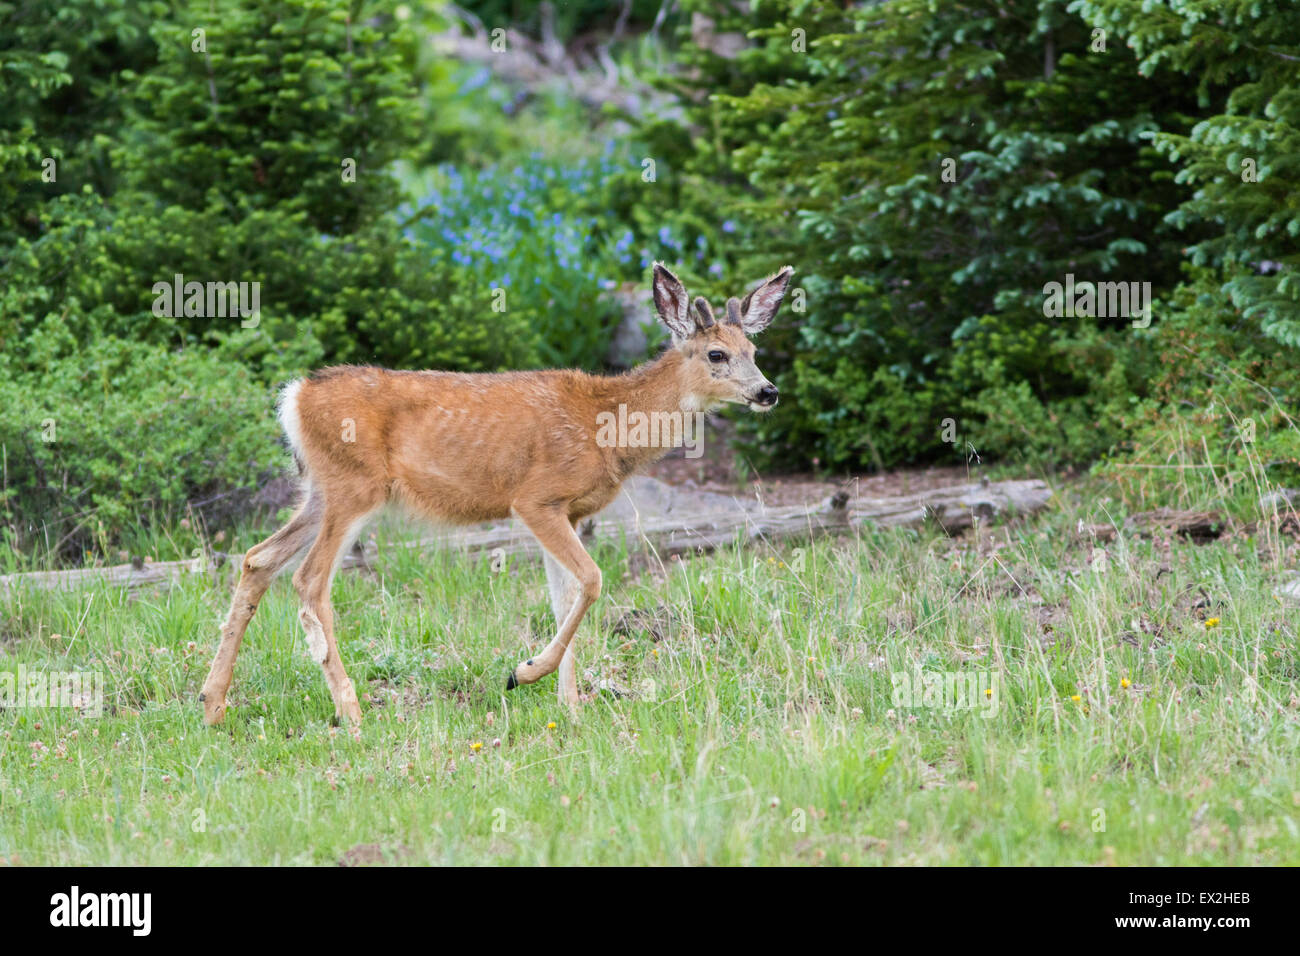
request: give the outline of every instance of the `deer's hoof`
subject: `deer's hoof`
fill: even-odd
[[[224,697],[220,698],[212,697],[205,693],[200,696],[200,701],[204,706],[204,723],[209,726],[213,726],[222,722],[226,712]]]

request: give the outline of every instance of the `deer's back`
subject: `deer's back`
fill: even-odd
[[[526,494],[540,501],[572,502],[573,518],[599,511],[617,492],[620,479],[595,441],[598,405],[590,377],[569,370],[480,374],[394,371],[368,367],[328,368],[297,384],[294,396],[300,454],[313,484],[346,489],[343,493],[377,495],[403,501],[436,520],[460,523],[505,518],[518,497]],[[295,436],[290,419],[285,420],[292,444]]]

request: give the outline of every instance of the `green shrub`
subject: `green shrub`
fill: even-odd
[[[1261,490],[1278,487],[1300,488],[1300,428],[1293,413],[1300,404],[1300,365],[1291,351],[1278,345],[1261,325],[1236,306],[1214,272],[1202,270],[1176,291],[1148,345],[1154,355],[1146,397],[1134,401],[1116,417],[1126,438],[1113,456],[1098,463],[1095,472],[1113,481],[1122,497],[1135,506],[1232,507],[1252,519],[1258,517],[1255,502]]]
[[[113,139],[124,123],[126,85],[119,78],[124,70],[147,71],[156,60],[156,50],[147,30],[168,5],[151,0],[108,2],[104,0],[62,0],[57,4],[0,3],[0,102],[6,105],[0,113],[0,262],[8,245],[18,235],[31,236],[38,229],[40,204],[58,195],[79,192],[84,184],[100,192],[111,192],[117,175],[108,157]]]
[[[761,464],[819,461],[847,468],[951,457],[940,436],[943,417],[959,418],[971,435],[984,422],[982,454],[1005,457],[1057,448],[1068,454],[1081,426],[1070,426],[1027,448],[1021,431],[1000,427],[994,418],[1031,400],[1045,423],[1089,388],[1044,326],[1043,286],[1070,273],[1087,280],[1151,281],[1157,295],[1175,284],[1185,243],[1162,218],[1186,196],[1148,142],[1156,130],[1186,131],[1197,106],[1195,91],[1142,79],[1133,53],[1117,42],[1094,56],[1089,25],[1052,0],[985,1],[958,6],[915,0],[844,7],[775,0],[749,15],[722,0],[687,0],[685,6],[715,19],[718,31],[746,32],[755,42],[732,60],[683,45],[685,112],[673,137],[658,119],[645,132],[664,148],[675,149],[687,204],[729,215],[744,228],[729,278],[747,281],[790,261],[807,296],[807,313],[788,313],[758,342],[764,370],[800,400],[741,426]],[[1016,350],[1025,337],[1037,339],[1047,362],[996,354],[997,342]],[[897,421],[901,433],[882,441],[876,423]],[[1125,323],[1098,324],[1125,346]],[[974,364],[973,347],[980,352],[977,378],[963,372]],[[992,408],[967,400],[983,391]],[[1078,406],[1070,414],[1081,423],[1088,409]],[[899,400],[895,382],[916,402]]]
[[[1137,53],[1139,74],[1165,84],[1194,86],[1202,100],[1199,121],[1188,131],[1165,128],[1155,138],[1156,147],[1177,167],[1177,179],[1194,190],[1167,218],[1180,227],[1197,226],[1201,237],[1186,250],[1193,264],[1218,266],[1223,290],[1246,318],[1257,323],[1267,336],[1293,349],[1300,348],[1300,170],[1295,157],[1300,154],[1300,7],[1291,0],[1254,0],[1250,3],[1225,4],[1218,0],[1182,0],[1172,11],[1159,4],[1135,4],[1122,0],[1079,0],[1073,5],[1093,26],[1114,31]],[[1215,95],[1226,88],[1226,98]]]
[[[344,236],[372,223],[399,202],[399,187],[388,167],[420,141],[419,107],[410,70],[416,35],[382,3],[358,2],[345,9],[322,0],[276,0],[272,2],[233,4],[216,11],[205,1],[183,5],[153,22],[150,33],[157,47],[157,61],[148,72],[123,74],[129,89],[129,121],[112,156],[131,190],[152,195],[158,203],[214,214],[225,205],[228,218],[238,219],[258,210],[277,209],[317,232]]]
[[[75,556],[96,545],[118,540],[124,530],[157,519],[167,522],[184,516],[188,504],[203,518],[225,521],[249,510],[252,491],[287,464],[273,414],[273,391],[222,355],[202,350],[174,350],[102,337],[48,362],[33,357],[34,370],[14,375],[0,374],[0,443],[5,479],[0,506],[7,548],[21,552],[46,551],[61,557]],[[58,316],[45,321],[39,334],[55,342],[77,338],[72,324]]]

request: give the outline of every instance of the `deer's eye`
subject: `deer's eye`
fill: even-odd
[[[708,356],[709,361],[715,363],[725,362],[727,359],[727,354],[724,352],[716,349],[709,351]]]

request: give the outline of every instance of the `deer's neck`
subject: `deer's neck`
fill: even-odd
[[[657,358],[639,366],[624,375],[607,379],[615,386],[608,397],[614,404],[623,403],[631,410],[646,412],[670,412],[695,411],[694,398],[690,395],[685,373],[686,360],[677,349],[669,349]]]
[[[704,412],[691,392],[683,356],[675,349],[669,349],[662,356],[623,375],[604,379],[599,400],[601,420],[606,427],[600,437],[602,445],[610,449],[618,472],[625,476],[662,457],[673,448],[685,445],[689,449],[697,447],[702,438]]]

